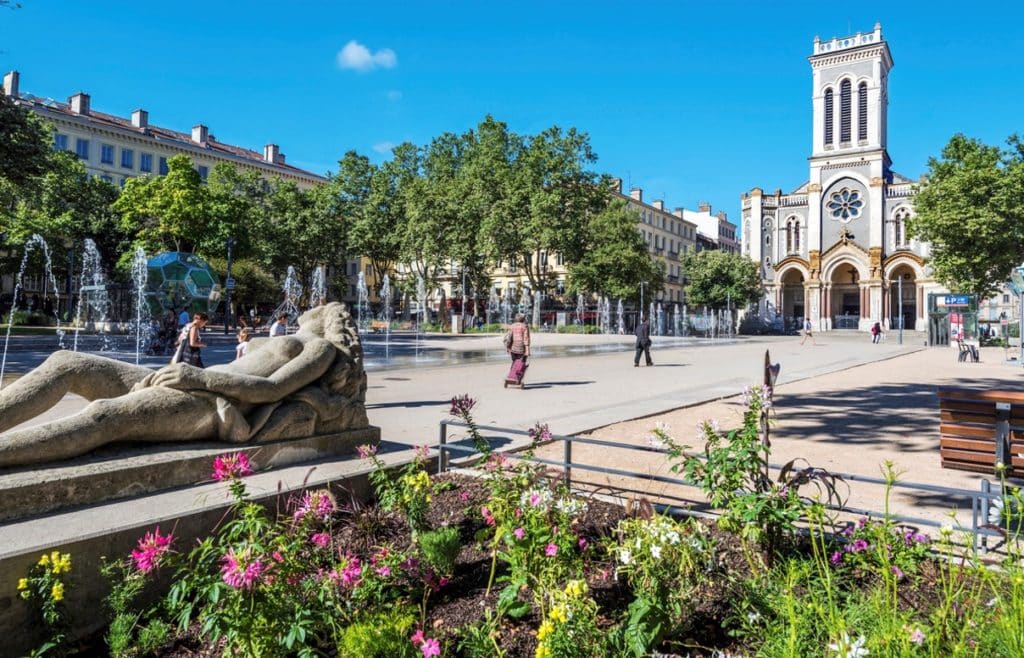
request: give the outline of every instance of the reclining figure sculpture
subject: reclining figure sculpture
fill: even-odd
[[[63,351],[51,355],[43,364],[0,391],[0,468],[65,460],[114,442],[175,442],[203,440],[249,443],[314,436],[368,427],[365,405],[366,378],[358,332],[346,307],[338,302],[312,308],[299,318],[299,330],[294,335],[253,341],[245,357],[228,364],[201,369],[179,362],[156,371],[93,355]],[[8,431],[56,405],[68,393],[77,393],[92,402],[75,415],[23,429]]]

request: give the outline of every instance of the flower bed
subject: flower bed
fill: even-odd
[[[819,469],[790,467],[778,481],[766,480],[767,447],[761,444],[757,428],[771,398],[753,393],[742,429],[725,434],[709,423],[702,428],[703,460],[676,442],[665,427],[655,429],[652,439],[670,448],[677,469],[702,486],[721,514],[716,522],[660,515],[643,502],[627,505],[576,496],[537,466],[489,453],[474,475],[427,475],[425,450],[399,472],[389,471],[368,446],[360,448],[362,458],[374,461],[375,505],[337,499],[329,490],[313,491],[288,499],[276,514],[247,500],[244,476],[251,470],[242,455],[218,458],[214,476],[225,481],[236,503],[222,525],[194,547],[178,545],[171,534],[156,528],[144,535],[131,555],[104,566],[115,588],[108,600],[112,622],[90,649],[116,656],[334,656],[368,658],[492,657],[717,656],[1024,656],[1024,577],[1019,550],[1021,496],[1011,489],[992,520],[1006,535],[1008,552],[999,570],[976,561],[936,559],[934,551],[952,553],[952,528],[934,538],[881,517],[835,528],[812,495],[834,495],[836,482]],[[48,651],[66,649],[63,598],[72,558],[59,552],[46,556],[18,586],[25,600],[38,607],[44,627],[52,629]],[[172,584],[155,605],[142,604],[154,575],[173,573]],[[455,397],[451,410],[473,428],[471,398]],[[549,434],[539,425],[531,434],[540,440]],[[487,445],[472,428],[471,436],[484,451]]]

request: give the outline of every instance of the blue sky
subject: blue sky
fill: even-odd
[[[155,2],[23,0],[21,10],[0,10],[0,69],[21,71],[21,90],[62,100],[80,89],[91,94],[94,109],[127,116],[136,107],[148,109],[152,123],[186,131],[202,121],[219,140],[259,149],[267,142],[278,142],[291,163],[320,172],[331,169],[350,148],[380,160],[389,145],[408,140],[421,145],[443,131],[463,132],[489,113],[525,134],[556,124],[588,131],[599,160],[597,168],[645,189],[645,199],[664,198],[667,206],[693,208],[704,199],[736,219],[740,194],[755,186],[788,191],[805,181],[810,143],[810,69],[807,60],[815,34],[825,39],[871,29],[880,20],[896,64],[890,77],[889,152],[897,171],[916,178],[953,133],[960,131],[995,144],[1024,127],[1024,2],[841,3],[748,1],[608,2],[442,2],[191,1]]]

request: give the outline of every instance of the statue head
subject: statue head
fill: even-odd
[[[345,304],[337,302],[314,307],[304,313],[298,318],[299,334],[310,334],[331,342],[336,349],[334,362],[321,381],[323,386],[331,393],[341,394],[352,399],[364,400],[366,384],[366,379],[363,367],[363,355],[357,328]]]

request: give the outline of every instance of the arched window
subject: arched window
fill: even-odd
[[[800,219],[794,216],[787,219],[786,226],[786,247],[787,253],[799,253],[800,249]]]
[[[858,140],[868,140],[867,119],[867,110],[868,106],[867,99],[867,86],[866,82],[861,82],[858,89]]]
[[[793,251],[798,252],[801,250],[800,237],[801,224],[799,218],[794,219],[794,247]]]
[[[851,84],[849,80],[843,80],[840,86],[840,143],[842,144],[851,142]]]
[[[901,207],[893,214],[892,225],[892,236],[894,249],[903,249],[909,247],[906,232],[906,222],[910,214],[907,208]]]
[[[830,145],[833,143],[833,90],[828,88],[825,92],[824,125],[824,143]]]

